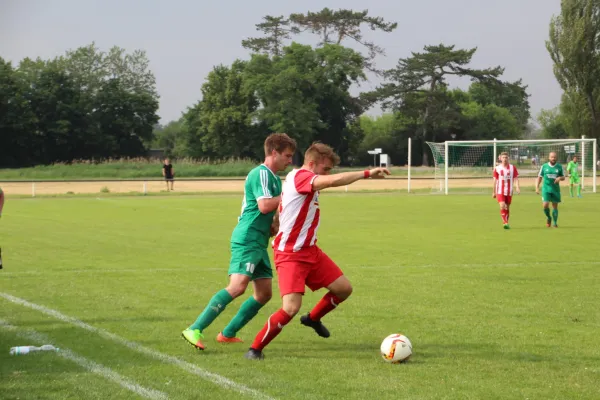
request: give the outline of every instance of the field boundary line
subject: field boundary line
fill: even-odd
[[[69,349],[64,348],[60,348],[56,355],[71,361],[87,370],[108,380],[118,384],[122,387],[131,391],[144,398],[155,400],[165,400],[169,397],[164,393],[154,389],[147,388],[136,383],[136,382],[121,375],[109,368],[88,359],[75,353]],[[28,329],[23,331],[5,321],[0,319],[0,328],[15,332],[17,336],[30,341],[39,343],[40,345],[52,343],[47,336],[34,330]]]
[[[218,374],[210,372],[191,363],[182,360],[176,357],[157,351],[121,337],[104,329],[95,327],[77,319],[61,313],[59,311],[48,308],[11,295],[0,291],[0,297],[12,303],[30,308],[69,324],[96,334],[102,337],[113,341],[140,353],[165,363],[172,364],[189,373],[199,377],[222,388],[234,391],[257,399],[273,400],[275,399],[259,391],[238,383]]]

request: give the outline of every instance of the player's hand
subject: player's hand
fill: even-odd
[[[561,181],[560,177],[558,178],[556,178],[554,182],[556,184],[557,184]]]
[[[494,192],[492,196],[494,198],[498,197],[497,196],[495,192]]]
[[[370,170],[369,173],[369,177],[375,179],[380,179],[385,178],[385,175],[389,175],[391,174],[389,170],[385,168],[375,168]]]
[[[539,188],[536,188],[535,192],[536,190],[536,194],[539,194],[540,193]]]
[[[516,188],[516,194],[519,195],[520,193],[520,188]]]
[[[276,235],[278,233],[279,229],[279,223],[273,222],[273,223],[270,228],[270,237],[272,237]]]

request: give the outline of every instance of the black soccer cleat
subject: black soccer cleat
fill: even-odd
[[[252,360],[264,360],[265,357],[261,350],[257,350],[252,348],[250,348],[246,354],[243,356],[247,359]]]
[[[309,314],[302,316],[300,319],[301,324],[313,328],[317,334],[321,337],[326,338],[330,337],[330,333],[327,328],[323,325],[321,321],[315,321],[310,318],[310,312]]]

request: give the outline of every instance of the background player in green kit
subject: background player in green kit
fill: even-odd
[[[557,223],[558,217],[558,205],[561,201],[561,196],[559,182],[565,180],[562,166],[557,163],[557,156],[555,152],[551,152],[549,155],[549,161],[541,166],[536,183],[536,193],[540,194],[540,183],[543,182],[542,189],[542,199],[544,212],[547,218],[546,226],[550,227],[553,219],[554,222],[554,227],[558,227]],[[550,215],[549,204],[552,203],[552,218]]]
[[[286,134],[277,133],[268,136],[264,143],[265,155],[265,162],[251,171],[246,178],[241,214],[231,237],[231,256],[229,268],[229,285],[215,294],[194,323],[182,333],[183,338],[199,350],[204,350],[205,346],[202,342],[204,329],[210,325],[231,301],[244,293],[250,281],[253,282],[254,294],[242,304],[237,314],[217,337],[217,341],[223,343],[243,342],[235,336],[239,330],[249,322],[270,299],[272,295],[272,270],[267,251],[268,241],[271,234],[275,214],[281,199],[281,179],[275,174],[291,164],[297,143]]]
[[[571,197],[574,197],[573,188],[575,186],[577,186],[577,196],[581,199],[581,189],[579,173],[578,169],[577,156],[574,156],[572,160],[568,164],[566,169],[569,176],[570,182],[569,191]]]

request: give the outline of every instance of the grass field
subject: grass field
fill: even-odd
[[[538,196],[526,194],[515,198],[511,215],[512,230],[503,231],[496,203],[489,196],[465,195],[442,196],[322,193],[319,244],[341,266],[355,287],[352,297],[323,320],[333,334],[328,340],[319,338],[295,319],[267,349],[265,362],[245,361],[243,353],[268,316],[280,307],[277,289],[273,299],[240,334],[247,344],[222,346],[213,339],[242,304],[236,300],[206,331],[208,349],[198,354],[178,336],[216,291],[225,286],[229,237],[242,201],[237,195],[147,197],[8,199],[0,224],[0,241],[4,263],[0,276],[0,393],[1,399],[128,399],[132,398],[221,399],[600,399],[600,311],[599,196],[588,195],[582,199],[565,198],[560,208],[559,229],[546,229]],[[391,366],[380,359],[379,344],[386,335],[400,331],[412,339],[414,354],[409,363]],[[47,343],[61,347],[61,352],[8,356],[10,346]],[[310,310],[324,291],[306,294],[303,312]]]

